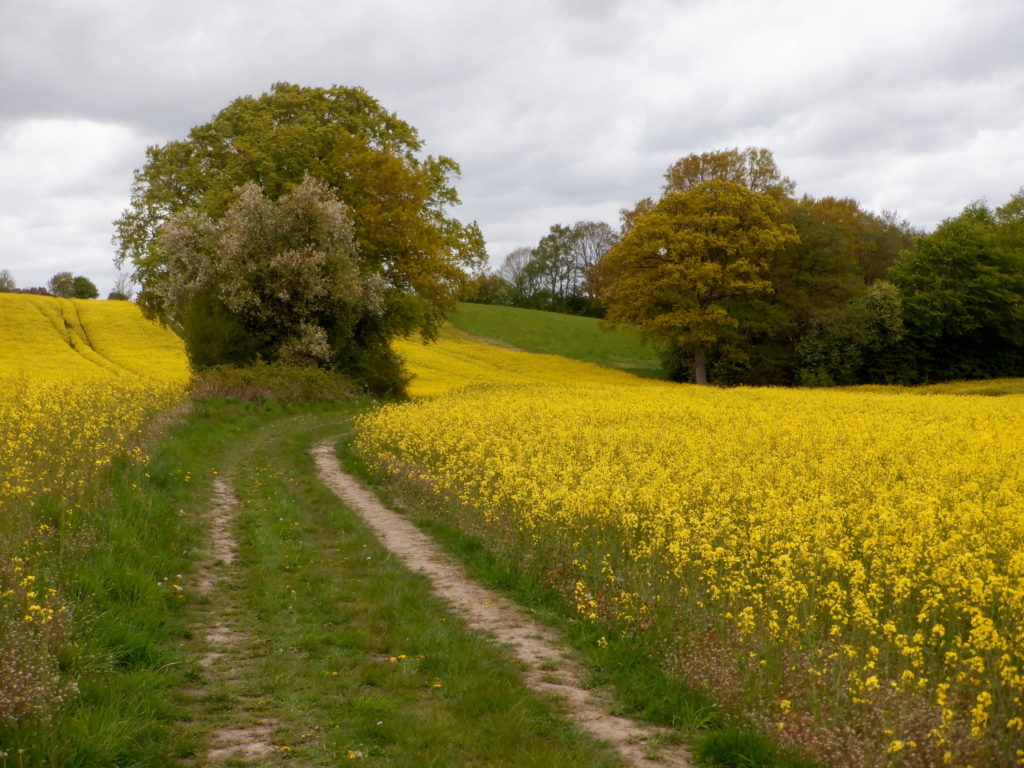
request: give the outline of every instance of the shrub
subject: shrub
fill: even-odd
[[[230,398],[248,402],[262,402],[270,399],[288,403],[321,400],[344,400],[352,398],[359,389],[347,376],[317,368],[273,365],[260,362],[250,366],[238,367],[220,365],[206,368],[196,377],[191,394],[193,398],[201,399],[214,398]]]

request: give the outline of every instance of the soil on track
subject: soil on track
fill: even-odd
[[[238,504],[229,481],[218,476],[214,482],[211,504],[207,511],[207,518],[210,525],[209,544],[203,555],[205,561],[196,587],[198,592],[209,599],[212,609],[204,613],[200,629],[206,649],[200,660],[207,681],[220,679],[230,688],[238,688],[245,674],[246,650],[252,639],[240,628],[235,610],[224,610],[228,598],[226,594],[237,547],[234,531],[234,521]],[[250,706],[247,712],[237,714],[234,722],[215,729],[211,736],[211,748],[202,759],[202,766],[214,766],[256,759],[275,751],[269,739],[277,724],[273,719],[261,716]],[[198,700],[209,694],[211,685],[189,691],[193,699]],[[245,697],[239,699],[245,705]]]
[[[692,768],[690,757],[683,747],[671,743],[669,731],[612,714],[613,700],[584,686],[585,670],[571,655],[566,645],[550,629],[539,624],[509,599],[472,581],[455,561],[441,551],[436,543],[404,517],[382,505],[373,494],[343,470],[334,453],[334,439],[314,444],[312,451],[320,479],[370,526],[383,545],[411,570],[426,575],[435,589],[469,625],[511,648],[524,667],[526,683],[536,690],[563,700],[568,716],[581,728],[596,738],[611,744],[631,766],[674,768]]]

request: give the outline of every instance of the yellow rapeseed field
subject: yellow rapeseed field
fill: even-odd
[[[554,355],[538,355],[481,343],[468,334],[449,325],[443,328],[437,341],[425,345],[417,340],[398,340],[393,347],[402,355],[414,377],[408,390],[411,397],[424,398],[445,394],[454,389],[470,385],[524,383],[554,383],[584,380],[597,382],[642,384],[646,381],[627,373]]]
[[[189,377],[188,364],[181,341],[171,331],[143,319],[137,306],[129,302],[74,300],[0,293],[0,476],[0,508],[18,498],[30,498],[41,492],[62,492],[72,488],[110,461],[134,436],[141,424],[152,412],[181,398]]]
[[[666,667],[830,766],[1024,765],[1024,398],[830,390],[712,389],[633,379],[619,372],[447,338],[442,344],[405,350],[420,381],[413,392],[434,397],[382,408],[362,419],[357,447],[372,464],[412,489],[445,500],[446,518],[547,578],[574,602],[582,618],[631,635],[665,661]]]
[[[173,333],[143,319],[137,306],[128,302],[100,302],[0,293],[0,727],[30,716],[52,714],[74,691],[62,678],[56,658],[70,631],[71,616],[60,590],[59,565],[67,550],[79,503],[93,486],[92,478],[118,456],[138,456],[140,432],[154,412],[182,399],[190,375],[183,345]]]

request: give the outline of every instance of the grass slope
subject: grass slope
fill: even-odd
[[[525,351],[559,355],[629,372],[644,377],[663,378],[659,361],[651,349],[642,345],[636,335],[624,330],[603,331],[599,326],[599,319],[521,308],[465,303],[460,303],[457,311],[448,316],[449,321],[458,328],[483,339],[511,345]]]

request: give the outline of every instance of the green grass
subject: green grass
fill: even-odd
[[[778,768],[783,765],[787,768],[814,768],[813,763],[801,759],[784,756],[765,738],[759,734],[732,725],[703,734],[697,741],[695,747],[695,757],[704,764],[729,768]]]
[[[460,303],[457,310],[447,318],[455,327],[481,338],[506,344],[529,352],[555,354],[612,368],[617,368],[641,376],[652,378],[664,378],[658,358],[651,349],[641,344],[637,335],[625,330],[604,331],[599,326],[599,319],[528,309],[480,304]]]
[[[202,483],[185,479],[202,475],[214,455],[210,431],[200,424],[174,426],[144,467],[120,461],[102,476],[102,486],[85,490],[71,513],[56,499],[39,499],[37,513],[61,528],[70,543],[57,552],[52,569],[73,615],[71,640],[59,654],[63,677],[76,683],[80,692],[48,721],[29,720],[0,731],[0,751],[9,754],[0,766],[170,766],[191,749],[191,740],[175,723],[187,715],[176,694],[188,677],[179,644],[190,634],[183,600],[171,586],[188,568],[201,534],[194,518],[181,514],[206,494]]]

